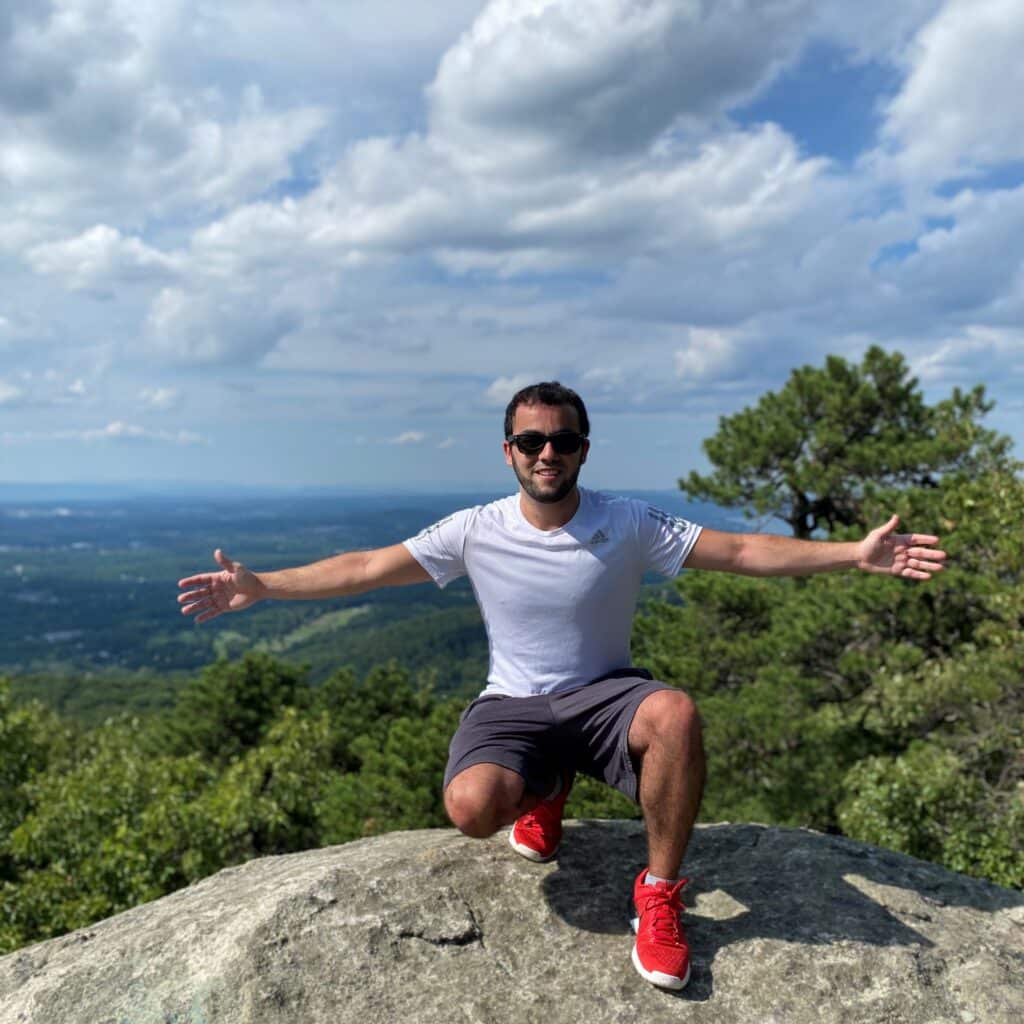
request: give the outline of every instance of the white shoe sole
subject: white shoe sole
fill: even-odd
[[[688,965],[686,975],[681,979],[673,975],[669,975],[659,971],[648,971],[641,964],[635,944],[632,953],[632,962],[638,973],[646,980],[655,986],[664,989],[677,991],[683,989],[690,979],[690,965]]]
[[[631,956],[634,967],[643,978],[655,986],[663,989],[677,991],[682,989],[689,983],[692,965],[688,963],[685,976],[681,978],[658,971],[649,971],[641,964],[636,944],[634,944]],[[633,933],[637,932],[639,925],[639,917],[633,916],[630,922]]]
[[[509,843],[512,848],[522,856],[536,863],[544,863],[552,859],[557,854],[559,847],[556,847],[549,856],[545,857],[532,848],[517,842],[514,837],[514,829],[509,831]]]

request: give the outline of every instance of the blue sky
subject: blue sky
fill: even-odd
[[[668,487],[703,460],[700,443],[724,416],[783,384],[792,369],[836,353],[855,361],[871,343],[903,352],[931,400],[982,382],[998,404],[988,423],[1021,440],[1024,405],[1024,143],[1017,96],[1024,94],[1024,7],[1014,0],[906,0],[902,4],[739,0],[455,0],[439,7],[396,0],[375,3],[158,0],[12,0],[0,16],[0,481],[93,481],[475,489],[512,484],[500,453],[501,409],[518,385],[554,377],[577,388],[591,406],[595,440],[586,482],[615,489]]]

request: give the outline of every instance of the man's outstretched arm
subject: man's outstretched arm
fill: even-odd
[[[177,585],[184,591],[177,597],[183,614],[195,616],[197,623],[206,622],[224,613],[240,611],[262,600],[304,600],[353,595],[381,587],[426,582],[431,577],[401,543],[384,548],[346,553],[303,566],[265,573],[254,573],[241,563],[230,559],[218,548],[213,557],[221,567],[220,572],[202,573],[181,579]]]
[[[815,541],[765,534],[735,534],[707,529],[703,530],[685,563],[686,568],[717,570],[755,576],[797,576],[853,568],[864,571],[924,581],[943,569],[947,554],[935,546],[939,539],[933,535],[895,533],[899,520],[895,514],[886,524],[870,532],[861,541],[843,542]]]

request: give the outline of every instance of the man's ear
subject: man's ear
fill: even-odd
[[[589,439],[584,438],[582,442],[580,463],[581,465],[586,462],[590,447]]]
[[[502,441],[506,464],[510,466],[513,466],[512,449],[511,444],[506,440]]]

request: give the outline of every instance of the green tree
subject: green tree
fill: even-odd
[[[348,669],[339,670],[313,693],[312,711],[326,714],[330,723],[331,761],[334,768],[341,772],[358,771],[363,759],[352,745],[359,739],[379,747],[384,744],[391,722],[397,717],[412,714],[425,717],[435,700],[429,690],[413,686],[409,672],[394,661],[373,667],[361,681]]]
[[[211,770],[195,755],[183,758],[155,757],[145,748],[144,730],[137,720],[116,720],[92,732],[74,763],[54,763],[26,787],[33,807],[10,836],[10,852],[18,874],[3,885],[0,948],[11,949],[26,942],[58,935],[161,895],[191,880],[182,870],[182,857],[189,834],[182,812],[211,781]]]
[[[319,809],[323,792],[333,776],[330,761],[330,733],[327,715],[303,713],[294,708],[285,708],[262,742],[231,764],[183,813],[188,823],[188,842],[182,861],[189,878],[201,878],[223,867],[261,856],[284,853],[314,847],[320,844]]]
[[[445,826],[449,824],[443,809],[442,786],[449,740],[457,725],[461,707],[456,700],[435,701],[426,715],[396,717],[391,720],[382,743],[368,736],[361,737],[354,742],[353,751],[360,761],[360,771],[335,776],[326,788],[320,813],[324,842],[337,843],[394,830]]]
[[[720,419],[718,432],[703,444],[714,470],[706,476],[693,471],[679,485],[692,498],[709,500],[723,506],[742,507],[749,516],[773,516],[788,523],[794,535],[805,539],[820,529],[865,525],[865,501],[878,489],[934,486],[949,473],[973,474],[989,467],[1005,465],[1010,440],[980,426],[979,421],[992,407],[980,385],[967,393],[955,388],[950,397],[930,407],[925,401],[902,356],[872,346],[859,366],[829,355],[823,368],[806,366],[795,371],[779,392],[767,392],[754,407]]]
[[[940,533],[951,560],[943,573],[920,585],[851,572],[795,579],[756,579],[713,573],[685,573],[675,584],[677,599],[647,604],[634,625],[634,657],[697,698],[704,722],[710,772],[703,813],[711,819],[756,820],[839,831],[1005,884],[1024,885],[1024,686],[1024,538],[1019,527],[1024,485],[1002,439],[988,435],[976,452],[976,473],[961,472],[963,464],[863,488],[846,462],[850,480],[829,476],[834,493],[857,494],[859,525],[831,524],[832,539],[862,537],[863,525],[882,521],[894,510],[917,531]],[[886,479],[880,468],[857,462],[858,471],[875,481]]]
[[[72,730],[54,713],[36,701],[17,707],[12,700],[10,682],[0,676],[0,879],[11,877],[12,869],[9,853],[9,837],[32,807],[29,784],[52,764],[61,762],[69,755],[73,737]]]
[[[134,718],[113,719],[83,735],[79,743],[59,742],[63,729],[57,716],[36,706],[15,710],[0,683],[0,768],[9,787],[0,797],[10,835],[2,845],[7,871],[0,881],[0,952],[63,933],[173,890],[225,867],[258,856],[288,852],[387,830],[444,824],[441,783],[449,740],[462,706],[410,681],[409,673],[392,662],[373,669],[360,682],[350,671],[339,672],[316,692],[304,687],[301,671],[260,655],[209,667],[181,702],[182,720],[152,723]]]
[[[275,659],[268,654],[248,653],[237,662],[219,661],[203,669],[199,676],[180,692],[175,707],[163,720],[162,741],[169,751],[177,753],[197,752],[209,761],[225,764],[258,745],[284,708],[308,703],[310,692],[305,682],[305,669]]]

